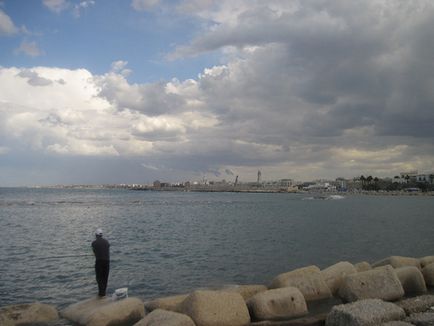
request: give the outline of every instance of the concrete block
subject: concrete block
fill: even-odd
[[[351,302],[363,299],[375,298],[390,301],[399,300],[404,294],[404,290],[400,282],[394,269],[390,266],[387,266],[378,268],[368,271],[349,275],[344,278],[338,294],[344,302]]]
[[[237,286],[232,286],[224,289],[224,291],[236,292],[239,293],[243,297],[245,301],[247,301],[252,297],[258,293],[263,292],[268,290],[268,288],[264,285],[235,285]]]
[[[332,294],[323,277],[320,270],[317,266],[311,266],[301,268],[285,273],[281,274],[274,278],[269,288],[272,289],[286,287],[295,287],[299,289],[305,298],[306,301],[318,300],[322,299],[331,298]]]
[[[32,324],[54,321],[60,318],[57,309],[53,306],[36,302],[34,303],[13,305],[7,306],[0,308],[0,319],[1,325],[5,325]]]
[[[96,298],[88,299],[69,306],[60,312],[62,317],[77,324],[85,326],[109,326],[132,325],[144,317],[144,305],[141,299],[131,297],[116,301],[112,301],[111,298]]]
[[[396,302],[396,304],[402,308],[403,308],[407,315],[423,312],[430,310],[430,308],[434,306],[434,295],[421,295],[423,296],[419,296],[411,298],[406,299]]]
[[[169,326],[196,326],[192,319],[188,316],[184,314],[174,312],[160,309],[156,309],[144,318],[138,322],[133,326],[162,326],[160,325]]]
[[[420,269],[421,268],[420,264],[419,259],[410,257],[396,256],[391,256],[376,262],[371,266],[374,268],[382,266],[390,265],[394,268],[402,267],[407,266],[414,266]]]
[[[178,312],[180,311],[180,307],[182,303],[188,296],[188,294],[184,294],[180,295],[176,295],[167,297],[159,298],[154,300],[148,301],[144,304],[146,312],[150,312],[157,309],[161,309],[171,311]]]
[[[250,316],[245,302],[242,296],[238,293],[234,292],[220,291],[199,290],[193,292],[186,298],[182,304],[181,312],[191,317],[197,326],[244,326],[250,324]]]
[[[372,268],[371,264],[365,261],[357,263],[354,265],[357,271],[357,272],[361,272],[371,270]]]
[[[420,257],[419,261],[422,268],[424,268],[424,267],[433,263],[434,263],[434,256],[426,256],[421,258]]]
[[[357,270],[354,265],[346,261],[340,262],[331,266],[321,271],[321,273],[327,285],[333,294],[337,292],[342,282],[342,279],[347,275],[357,273]]]
[[[294,287],[287,287],[283,288],[274,289],[259,293],[254,296],[249,300],[247,302],[248,308],[254,320],[278,320],[299,317],[306,315],[308,311],[306,302],[300,290]]]
[[[406,267],[401,267],[394,269],[402,285],[406,295],[422,294],[427,292],[427,290],[424,278],[421,272],[417,267],[413,266],[404,266]]]
[[[434,326],[434,312],[426,312],[424,313],[420,313],[414,314],[406,318],[405,321],[406,321],[416,326]]]
[[[326,320],[326,326],[375,326],[386,322],[400,320],[406,317],[403,309],[394,304],[377,299],[367,299],[348,304],[340,305],[333,307]]]
[[[434,263],[430,263],[432,264],[427,265],[422,269],[422,273],[424,277],[426,285],[429,287],[433,287],[434,285]]]

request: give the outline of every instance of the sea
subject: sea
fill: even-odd
[[[61,309],[72,303],[95,296],[97,292],[91,246],[96,228],[102,228],[111,245],[111,265],[108,288],[109,295],[119,288],[127,287],[129,296],[139,297],[145,301],[160,297],[191,292],[195,289],[212,289],[243,284],[268,284],[278,274],[310,265],[324,268],[340,261],[358,262],[363,261],[373,262],[392,255],[419,257],[434,254],[434,196],[375,196],[363,195],[315,196],[311,194],[267,193],[217,193],[137,191],[122,189],[80,189],[0,188],[0,306],[38,301],[55,305]]]

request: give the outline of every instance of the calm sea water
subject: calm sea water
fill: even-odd
[[[94,238],[93,231],[101,226],[111,244],[111,269],[108,292],[121,287],[129,287],[129,295],[147,299],[186,292],[203,287],[216,287],[233,284],[268,284],[277,274],[315,263],[320,269],[344,259],[354,263],[364,260],[372,262],[390,255],[421,256],[434,254],[433,224],[434,218],[434,197],[349,196],[340,200],[305,200],[307,195],[287,194],[195,193],[167,192],[148,192],[121,190],[0,189],[0,306],[37,300],[61,307],[97,294],[92,256],[72,256],[92,254],[90,244]]]

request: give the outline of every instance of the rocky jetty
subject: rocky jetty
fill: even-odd
[[[339,262],[322,270],[315,266],[309,266],[286,272],[276,276],[268,287],[264,285],[242,285],[213,290],[197,290],[189,293],[147,301],[137,298],[127,298],[119,300],[91,298],[72,305],[59,312],[61,317],[70,321],[75,325],[90,326],[140,326],[151,325],[184,326],[362,326],[380,325],[385,326],[425,326],[434,325],[434,256],[419,258],[392,256],[375,263],[361,262],[354,264],[347,262]],[[55,307],[38,303],[0,307],[0,326],[48,325],[54,326],[59,318],[59,313]]]

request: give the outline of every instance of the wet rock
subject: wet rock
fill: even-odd
[[[357,273],[357,271],[353,264],[345,261],[344,262],[340,262],[329,267],[321,271],[321,273],[327,285],[333,294],[337,292],[341,284],[343,278],[347,275]]]
[[[308,313],[306,301],[300,290],[294,287],[287,287],[283,288],[274,289],[259,293],[252,297],[247,303],[252,316],[256,320],[276,320],[292,318],[304,316]]]
[[[239,293],[244,298],[245,302],[258,293],[263,292],[268,290],[268,288],[264,285],[235,285],[237,286],[232,286],[224,289],[224,291],[231,291]]]
[[[333,295],[325,282],[320,270],[317,266],[312,266],[301,268],[285,273],[279,275],[271,282],[270,289],[280,288],[285,287],[295,287],[299,289],[305,298],[306,301],[317,300],[329,298]]]
[[[151,301],[145,302],[144,306],[145,306],[145,311],[150,312],[157,309],[161,309],[171,311],[178,312],[180,311],[180,307],[182,303],[188,296],[188,294],[181,294],[183,295],[178,295],[160,298]]]
[[[357,271],[357,272],[361,272],[371,270],[372,268],[371,264],[365,261],[357,263],[354,265]]]
[[[397,305],[403,308],[407,315],[428,311],[430,308],[434,306],[434,295],[424,295],[420,296],[406,299],[396,302]]]
[[[414,266],[420,269],[421,268],[420,264],[419,259],[410,257],[396,256],[391,256],[379,261],[378,261],[373,264],[372,265],[373,268],[383,266],[390,265],[394,268],[402,267],[407,266]]]
[[[421,258],[420,257],[419,261],[422,268],[424,268],[424,267],[433,263],[434,263],[434,256],[426,256]]]
[[[198,290],[190,294],[182,303],[181,312],[191,317],[197,326],[244,326],[250,324],[250,316],[245,302],[241,294],[235,292],[221,291]]]
[[[400,299],[404,294],[404,290],[400,282],[394,269],[390,266],[387,266],[378,268],[368,271],[349,275],[344,278],[338,295],[346,302],[351,302],[363,299],[376,298],[391,301]]]
[[[404,289],[406,295],[422,294],[428,291],[427,290],[424,278],[421,272],[417,267],[413,266],[406,266],[404,267],[396,268],[395,271]]]
[[[5,325],[32,324],[47,322],[53,321],[59,319],[59,315],[57,309],[53,306],[36,302],[34,303],[26,304],[22,304],[7,306],[0,308],[0,319],[1,325]]]
[[[405,321],[406,321],[416,326],[434,326],[434,312],[426,312],[424,313],[420,313],[414,314],[406,318]]]
[[[377,299],[367,299],[348,304],[340,305],[333,307],[326,320],[326,326],[372,326],[391,321],[401,320],[401,319],[405,318],[405,313],[403,309],[394,304]]]
[[[140,299],[132,297],[116,301],[112,301],[111,298],[100,298],[96,297],[73,304],[61,311],[61,315],[62,317],[80,325],[89,326],[107,326],[132,325],[144,317],[144,304]]]
[[[434,285],[434,263],[431,263],[423,268],[422,271],[425,281],[426,285],[430,287],[433,287]]]
[[[160,309],[156,309],[144,318],[135,324],[133,326],[162,326],[160,325],[169,326],[196,326],[192,319],[188,316],[184,314],[174,312]]]

